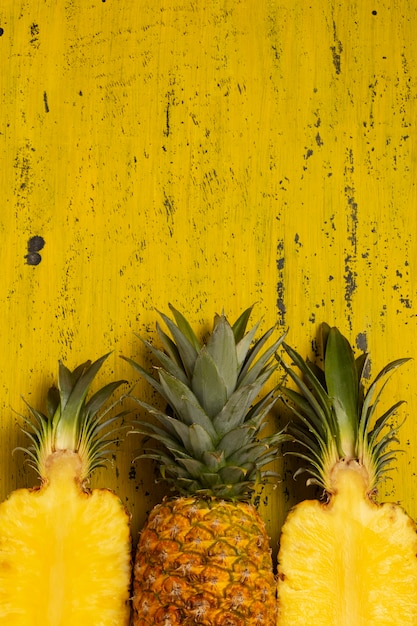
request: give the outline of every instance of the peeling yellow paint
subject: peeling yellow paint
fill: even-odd
[[[282,331],[289,326],[289,341],[307,355],[320,321],[336,323],[360,346],[371,350],[374,373],[389,359],[416,355],[416,147],[417,5],[411,0],[304,1],[300,0],[106,0],[41,1],[5,0],[0,5],[1,104],[0,157],[1,213],[1,357],[0,490],[3,497],[17,486],[33,484],[36,479],[12,448],[23,443],[15,412],[25,411],[21,396],[40,407],[61,358],[69,365],[115,350],[103,377],[135,379],[120,353],[147,363],[148,357],[133,332],[155,339],[155,308],[166,312],[169,301],[189,316],[196,329],[206,326],[221,308],[233,319],[245,307],[256,301],[255,315],[268,327],[277,320]],[[413,360],[390,385],[393,396],[407,400],[398,469],[380,495],[401,501],[413,517],[417,518],[416,485],[416,365]],[[107,484],[118,492],[133,513],[134,532],[140,528],[146,512],[164,493],[146,462],[130,465],[139,441],[130,436],[118,449],[114,468],[98,474],[93,483]],[[259,501],[275,546],[287,507],[301,497],[302,485],[291,480],[288,466],[280,466],[285,480],[277,489],[262,493]],[[45,240],[41,250],[29,251],[30,240],[37,235]],[[27,263],[30,253],[41,256],[37,264]]]

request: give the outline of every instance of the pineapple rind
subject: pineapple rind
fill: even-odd
[[[134,570],[135,578],[133,604],[135,626],[186,624],[217,625],[275,626],[276,606],[276,584],[272,569],[271,551],[265,527],[254,507],[240,502],[234,503],[208,498],[181,497],[173,499],[166,499],[152,511],[140,536]]]

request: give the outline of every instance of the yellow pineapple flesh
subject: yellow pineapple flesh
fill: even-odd
[[[63,452],[51,459],[50,480],[38,489],[21,489],[14,492],[0,507],[0,623],[9,626],[102,626],[120,626],[129,624],[130,535],[129,530],[129,518],[119,498],[109,491],[97,489],[88,492],[75,477],[81,465],[77,454]]]
[[[219,626],[243,626],[247,624],[274,624],[276,608],[274,589],[275,584],[268,537],[263,523],[253,506],[241,503],[180,497],[175,499],[168,499],[153,509],[140,536],[134,568],[134,596],[133,605],[136,626],[187,624],[197,624]]]

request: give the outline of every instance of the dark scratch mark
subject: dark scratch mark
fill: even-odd
[[[407,297],[400,297],[400,301],[405,307],[410,309],[412,308],[412,304],[409,298]]]
[[[279,322],[280,326],[286,326],[286,308],[284,300],[285,293],[284,284],[284,270],[285,266],[284,249],[284,244],[283,240],[278,242],[277,249],[277,268],[278,272],[277,291],[277,306],[279,314]]]
[[[319,133],[318,132],[315,138],[316,142],[319,147],[323,145],[323,142]]]
[[[347,213],[348,223],[347,225],[348,239],[351,248],[346,250],[345,259],[345,272],[344,276],[345,284],[345,300],[347,305],[348,311],[352,311],[352,297],[357,288],[357,273],[355,269],[358,251],[357,231],[358,223],[358,206],[355,200],[355,190],[353,185],[348,182],[345,186],[344,190],[347,201]],[[354,172],[354,162],[353,151],[349,150],[347,154],[347,162],[344,170],[346,179],[349,180]],[[348,314],[349,323],[351,324],[350,314]]]
[[[331,46],[331,50],[333,63],[337,75],[341,74],[341,54],[343,50],[343,47],[341,43],[337,38],[336,25],[333,20],[333,29],[334,41],[335,45]]]
[[[174,202],[173,198],[168,197],[164,190],[164,199],[163,204],[166,212],[167,220],[169,231],[170,236],[172,237],[173,235],[173,216],[175,212],[175,209]]]
[[[32,23],[30,27],[30,34],[31,38],[29,43],[37,48],[39,47],[39,25],[35,23]]]
[[[46,113],[49,113],[49,107],[48,102],[47,95],[46,91],[44,91],[43,96],[43,98],[45,110]]]
[[[168,102],[166,107],[165,116],[165,125],[164,134],[167,138],[169,136],[170,132],[170,103]]]
[[[350,208],[351,228],[351,233],[348,238],[352,244],[355,254],[357,253],[357,231],[358,215],[357,217],[358,210],[358,206],[353,196],[348,196],[348,204]],[[345,192],[350,191],[346,187]]]
[[[348,254],[345,258],[345,273],[344,277],[345,281],[345,299],[347,303],[349,308],[351,308],[351,302],[353,294],[357,287],[356,279],[357,273],[351,268],[352,256]]]

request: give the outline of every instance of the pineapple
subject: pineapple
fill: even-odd
[[[364,380],[367,375],[367,354],[356,358],[348,341],[337,328],[323,325],[324,369],[304,359],[285,343],[284,348],[299,371],[284,364],[289,377],[295,385],[283,387],[282,392],[297,418],[289,431],[300,446],[292,452],[308,464],[297,472],[307,471],[310,477],[307,484],[315,484],[324,490],[325,499],[301,502],[291,510],[283,526],[278,557],[278,625],[343,626],[416,626],[417,620],[417,537],[415,524],[399,505],[390,503],[378,504],[376,500],[377,486],[389,470],[396,453],[390,445],[397,440],[398,425],[392,426],[391,417],[402,402],[397,402],[377,417],[377,409],[388,377],[408,359],[395,360],[384,367],[364,392]]]
[[[134,367],[168,403],[168,411],[164,412],[142,401],[136,400],[155,417],[155,423],[138,421],[136,432],[149,436],[160,444],[140,455],[156,460],[162,477],[177,493],[152,509],[139,539],[134,568],[134,626],[172,625],[233,626],[274,626],[276,617],[276,580],[273,572],[270,545],[264,524],[251,501],[254,487],[275,478],[275,474],[263,468],[276,457],[277,448],[286,434],[260,435],[267,415],[276,400],[275,388],[257,398],[277,366],[274,355],[283,338],[267,346],[273,327],[252,345],[259,323],[246,333],[251,309],[246,309],[232,327],[224,315],[216,316],[213,329],[205,344],[199,341],[184,316],[171,306],[175,322],[161,313],[172,338],[157,325],[157,331],[165,352],[145,343],[161,365],[156,379],[136,363],[128,359]]]
[[[59,390],[54,387],[49,391],[47,416],[30,407],[30,418],[24,418],[24,430],[32,442],[26,451],[41,480],[40,488],[15,490],[0,506],[0,623],[9,626],[128,626],[130,614],[129,599],[131,568],[130,518],[119,499],[110,491],[103,489],[88,490],[85,485],[91,472],[105,462],[111,440],[102,432],[119,416],[103,419],[107,411],[98,412],[122,381],[110,383],[86,400],[90,385],[105,359],[106,355],[93,363],[89,361],[71,371],[59,362]]]

